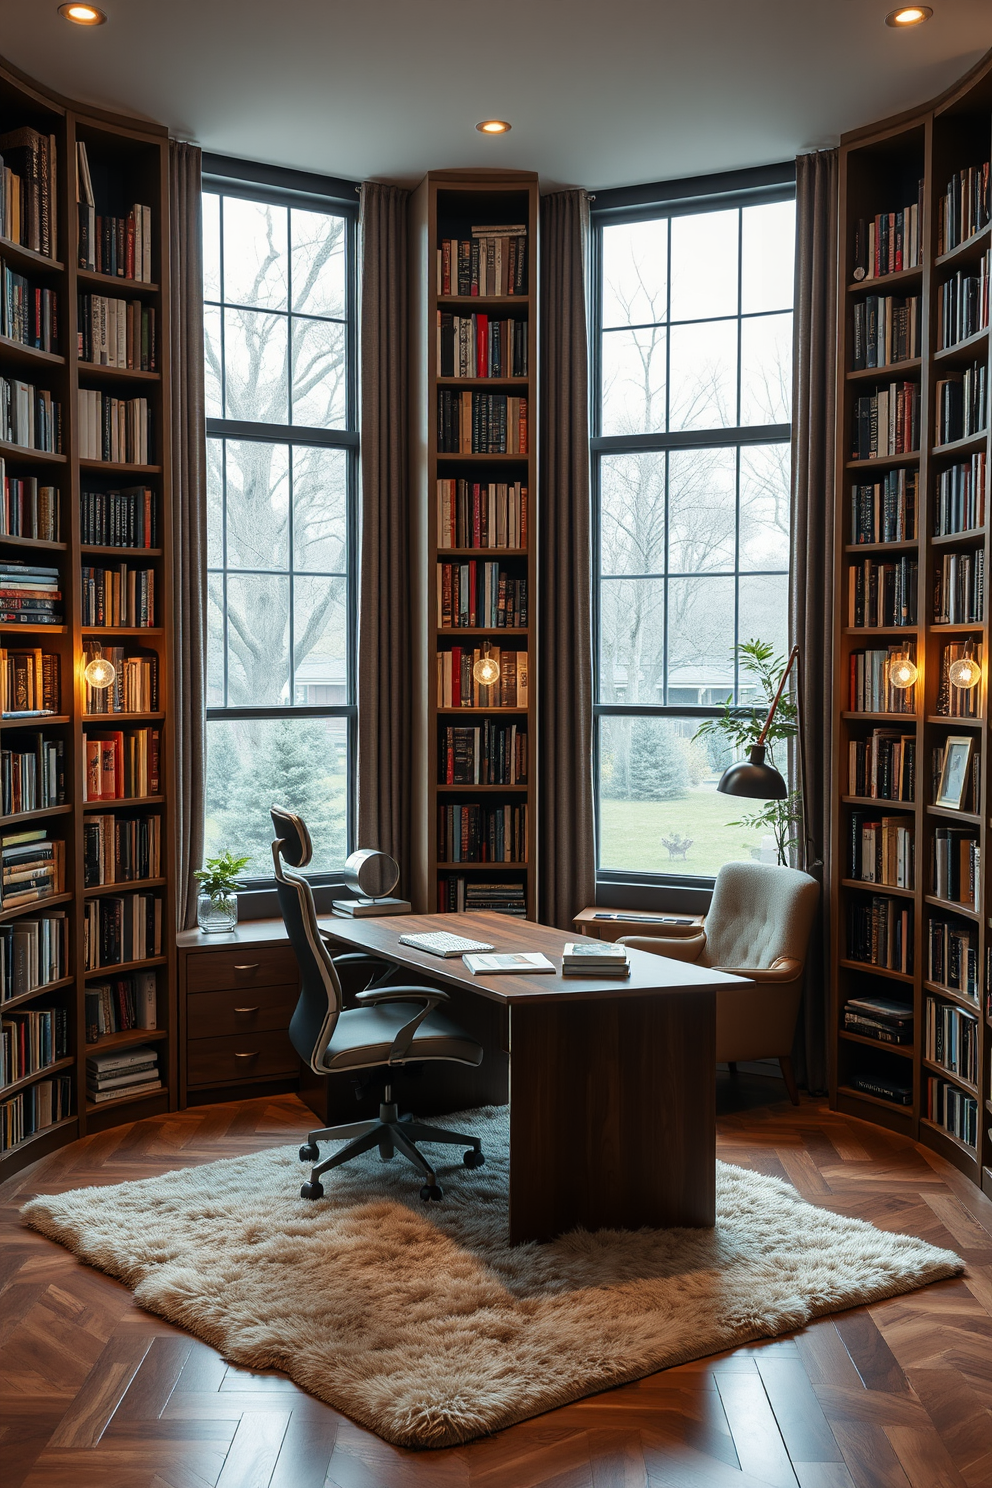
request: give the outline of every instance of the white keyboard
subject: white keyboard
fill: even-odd
[[[400,943],[443,958],[454,958],[470,952],[486,952],[495,949],[492,944],[461,937],[447,932],[409,934],[400,936]]]

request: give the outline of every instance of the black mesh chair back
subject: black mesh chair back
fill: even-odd
[[[285,808],[272,807],[270,812],[276,836],[272,846],[277,892],[288,935],[299,965],[301,980],[300,995],[289,1026],[290,1039],[298,1054],[318,1073],[324,1072],[320,1061],[328,1045],[343,1006],[342,990],[331,955],[320,934],[311,886],[303,875],[292,870],[304,868],[311,862],[313,850],[309,832],[301,818]]]

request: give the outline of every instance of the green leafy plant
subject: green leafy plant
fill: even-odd
[[[208,895],[214,903],[222,902],[230,897],[235,891],[243,886],[238,880],[238,876],[250,862],[250,856],[234,857],[228,849],[222,855],[206,859],[204,868],[196,871],[194,875],[200,885],[202,892]]]
[[[770,643],[752,639],[733,647],[740,672],[753,679],[757,695],[753,705],[734,705],[730,697],[724,702],[722,715],[701,724],[694,737],[723,741],[735,759],[743,758],[756,740],[779,685],[786,663]],[[767,801],[732,824],[750,830],[769,832],[774,836],[779,864],[787,864],[791,850],[799,844],[802,818],[802,794],[796,789],[784,799]],[[795,697],[787,690],[782,696],[765,740],[767,761],[788,778],[787,756],[790,743],[798,737],[798,715]],[[777,746],[781,763],[775,758]]]

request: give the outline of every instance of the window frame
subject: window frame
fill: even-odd
[[[640,703],[606,703],[601,701],[602,469],[604,455],[637,452],[649,453],[711,448],[740,448],[749,445],[790,444],[793,423],[629,435],[605,435],[601,433],[602,413],[603,279],[604,227],[762,205],[796,199],[795,164],[791,161],[778,165],[599,192],[592,196],[589,289],[592,331],[589,348],[590,482],[593,582],[592,605],[593,659],[593,771],[597,885],[639,885],[654,891],[686,890],[696,895],[711,891],[715,877],[601,867],[600,720],[607,717],[712,718],[721,716],[723,707]],[[735,644],[739,642],[739,583],[741,575],[738,552],[735,556]],[[739,303],[736,316],[717,318],[744,321],[772,312],[740,312]],[[740,341],[738,337],[738,400],[740,395]],[[735,662],[735,694],[740,681]],[[764,711],[753,709],[756,719]]]
[[[346,428],[326,429],[290,423],[276,424],[206,417],[206,438],[257,442],[281,446],[338,449],[346,451],[346,639],[347,703],[338,704],[230,705],[205,707],[205,722],[299,718],[340,718],[346,721],[347,780],[345,833],[347,854],[354,850],[357,810],[357,681],[360,469],[359,394],[358,183],[214,155],[203,154],[201,193],[316,211],[345,218],[345,280]],[[245,892],[255,894],[275,887],[273,875],[244,876]],[[306,874],[314,887],[341,883],[341,869]],[[289,593],[290,656],[292,665],[294,555],[290,544]],[[228,303],[204,298],[204,307]],[[225,560],[225,627],[227,565]],[[227,664],[225,647],[225,689]]]

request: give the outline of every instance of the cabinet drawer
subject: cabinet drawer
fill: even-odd
[[[187,1036],[189,1040],[275,1030],[286,1031],[299,996],[298,984],[234,988],[189,994],[187,998]]]
[[[298,983],[298,966],[293,951],[288,945],[263,947],[248,945],[242,947],[189,954],[186,963],[186,986],[188,994],[232,988]]]
[[[301,1063],[285,1032],[270,1031],[265,1033],[191,1039],[187,1044],[187,1076],[189,1085],[207,1085],[239,1080],[249,1082],[258,1078],[279,1075],[297,1075]]]

